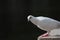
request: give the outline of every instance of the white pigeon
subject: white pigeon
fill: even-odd
[[[29,22],[30,21],[39,28],[48,32],[48,34],[51,30],[55,29],[60,28],[60,22],[51,18],[42,16],[35,17],[31,15],[30,14],[27,18]]]

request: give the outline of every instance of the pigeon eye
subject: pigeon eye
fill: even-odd
[[[31,19],[33,17],[28,18]]]

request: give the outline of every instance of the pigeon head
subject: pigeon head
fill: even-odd
[[[30,21],[30,19],[34,16],[30,15],[27,17],[28,21]]]

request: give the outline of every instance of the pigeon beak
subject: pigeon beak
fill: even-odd
[[[30,16],[27,17],[28,21],[30,20]]]

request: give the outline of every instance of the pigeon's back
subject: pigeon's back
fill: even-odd
[[[40,20],[38,22],[38,27],[44,30],[48,30],[48,31],[56,28],[60,27],[60,26],[57,25],[60,25],[60,22],[50,18],[46,17],[36,17],[38,19],[36,20]]]

